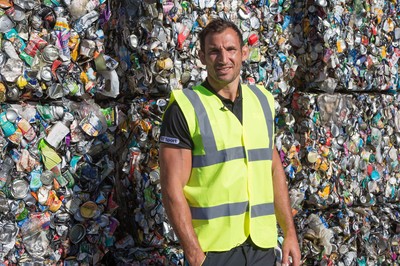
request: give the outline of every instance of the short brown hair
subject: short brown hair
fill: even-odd
[[[229,28],[233,29],[237,34],[239,38],[241,49],[244,45],[243,37],[241,32],[235,23],[231,21],[225,20],[221,18],[217,18],[215,19],[214,19],[210,22],[207,25],[199,34],[200,44],[200,48],[203,52],[204,51],[205,45],[205,39],[208,34],[213,33],[220,33]]]

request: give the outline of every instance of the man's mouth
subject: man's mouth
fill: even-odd
[[[230,66],[219,66],[215,69],[219,72],[225,72],[229,71],[232,67]]]

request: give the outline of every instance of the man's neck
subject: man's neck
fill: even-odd
[[[207,81],[212,89],[218,94],[227,99],[230,99],[233,103],[238,96],[239,90],[238,92],[239,84],[239,80],[233,82],[225,85],[223,84],[216,84],[210,83],[210,82],[207,78]]]

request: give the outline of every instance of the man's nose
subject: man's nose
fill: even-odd
[[[219,54],[219,62],[224,63],[226,63],[228,59],[228,52],[225,50],[221,50]]]

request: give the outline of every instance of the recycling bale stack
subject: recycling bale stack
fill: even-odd
[[[119,79],[116,73],[118,62],[107,55],[104,46],[104,28],[110,17],[109,3],[104,1],[6,1],[0,1],[0,123],[1,131],[0,136],[1,150],[0,154],[1,244],[0,261],[6,265],[35,264],[93,265],[100,263],[111,248],[117,245],[115,233],[120,223],[118,211],[115,160],[117,152],[115,142],[122,130],[118,123],[122,123],[123,109],[127,112],[129,108],[119,108],[116,102],[108,102],[103,99],[114,99],[119,93]]]
[[[345,265],[388,264],[395,263],[398,257],[397,216],[398,131],[396,93],[398,86],[398,42],[400,30],[397,17],[398,3],[387,1],[364,2],[358,1],[155,1],[121,1],[115,4],[122,15],[115,19],[109,35],[115,40],[120,33],[125,37],[111,48],[123,67],[123,91],[141,94],[144,98],[165,96],[170,90],[188,88],[206,78],[206,70],[196,57],[199,46],[197,34],[214,16],[233,20],[243,32],[244,40],[250,49],[250,57],[244,64],[241,81],[252,84],[260,83],[275,96],[276,104],[276,119],[277,145],[287,176],[294,216],[301,246],[303,261],[308,264],[330,264]],[[145,221],[137,222],[139,234],[149,232],[150,238],[156,233],[148,230],[145,208],[139,208]],[[139,187],[140,198],[147,198],[146,193]]]

